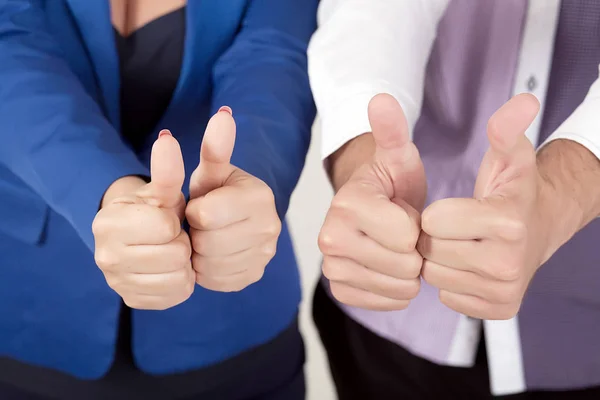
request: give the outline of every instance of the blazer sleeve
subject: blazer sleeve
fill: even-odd
[[[309,40],[316,27],[316,15],[318,0],[254,0],[249,2],[241,29],[231,47],[223,54],[214,67],[213,80],[214,89],[213,104],[214,111],[224,104],[232,107],[237,126],[237,135],[232,164],[261,179],[270,186],[274,194],[278,213],[281,218],[285,216],[291,196],[303,168],[310,141],[311,130],[315,115],[315,109],[308,80],[306,52]]]
[[[69,222],[90,249],[94,248],[91,226],[104,192],[116,179],[128,175],[149,175],[148,170],[122,140],[119,134],[104,116],[98,105],[86,92],[61,55],[61,49],[45,26],[45,14],[37,1],[19,0],[0,0],[0,163],[8,168],[36,193],[54,210]]]

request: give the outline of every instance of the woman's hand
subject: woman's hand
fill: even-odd
[[[107,282],[123,299],[130,308],[161,310],[175,306],[187,300],[193,292],[195,284],[195,275],[191,266],[191,246],[189,236],[181,227],[185,209],[185,199],[181,191],[185,174],[181,151],[178,143],[168,131],[162,131],[152,149],[151,168],[151,183],[146,184],[141,178],[127,177],[116,181],[105,194],[101,209],[93,223],[93,231],[95,239],[95,260],[105,276]]]
[[[193,249],[192,261],[196,276],[196,282],[207,289],[224,292],[239,291],[261,279],[266,266],[275,254],[281,226],[276,210],[273,192],[263,181],[230,164],[230,160],[235,142],[236,129],[234,120],[228,107],[223,107],[209,122],[203,140],[199,165],[192,175],[190,183],[190,200],[186,209],[186,216],[189,223]]]

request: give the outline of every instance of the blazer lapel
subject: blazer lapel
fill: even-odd
[[[203,93],[208,97],[212,74],[212,69],[216,60],[230,44],[239,21],[239,16],[243,11],[245,2],[236,1],[231,3],[218,0],[188,0],[186,12],[186,38],[184,46],[184,57],[180,77],[170,109],[184,105],[180,103],[183,99]]]
[[[119,102],[119,89],[120,85],[118,56],[116,50],[114,35],[111,19],[109,2],[105,0],[66,0],[76,20],[84,42],[91,58],[102,96],[102,106],[112,124],[116,127],[120,127]]]
[[[201,93],[205,92],[205,86],[210,80],[205,77],[211,73],[210,67],[212,66],[209,55],[214,48],[214,41],[217,34],[217,22],[212,18],[206,18],[207,15],[214,15],[214,9],[218,8],[218,1],[208,0],[187,1],[186,12],[186,34],[184,48],[184,54],[180,76],[177,87],[174,93],[172,106],[183,97],[187,97],[184,92],[193,88],[196,93]]]

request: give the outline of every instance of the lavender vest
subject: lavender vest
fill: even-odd
[[[479,165],[488,145],[486,134],[487,120],[512,94],[522,30],[527,4],[526,0],[453,0],[439,26],[439,34],[428,65],[422,114],[415,128],[415,141],[422,155],[428,179],[429,190],[428,203],[443,198],[472,196]],[[540,270],[530,286],[519,315],[519,321],[525,378],[527,389],[561,389],[600,385],[600,221],[596,220],[580,232],[554,255]],[[550,80],[540,135],[541,140],[548,136],[583,100],[592,82],[597,78],[600,61],[600,3],[596,0],[563,0],[557,34]],[[437,291],[424,282],[420,294],[406,310],[394,312],[374,312],[342,306],[351,317],[381,336],[407,348],[414,353],[435,362],[445,363],[460,315],[440,304]]]

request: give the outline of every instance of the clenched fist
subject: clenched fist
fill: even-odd
[[[192,261],[196,282],[205,288],[225,292],[239,291],[261,279],[266,266],[275,254],[281,226],[281,222],[276,212],[274,196],[270,188],[261,180],[230,164],[236,136],[236,126],[229,107],[223,107],[209,122],[203,139],[199,166],[192,175],[190,182],[190,200],[186,209],[186,216],[190,226],[190,232],[193,249]]]
[[[371,101],[368,111],[376,150],[369,162],[356,169],[335,195],[319,237],[320,248],[324,255],[323,273],[329,280],[332,293],[340,302],[353,306],[377,310],[393,310],[404,309],[419,292],[422,258],[415,248],[420,232],[420,210],[425,202],[426,184],[423,165],[415,145],[410,141],[406,119],[398,102],[390,95],[378,95]]]
[[[124,190],[115,198],[110,198],[108,190],[102,206],[93,223],[93,231],[95,239],[95,258],[109,285],[122,297],[124,302],[131,308],[160,310],[172,307],[188,299],[194,291],[195,283],[195,276],[191,266],[191,247],[188,235],[181,227],[185,208],[185,200],[181,190],[185,174],[182,155],[178,143],[167,130],[162,132],[152,148],[151,165],[151,183],[145,184],[140,178],[127,177],[132,186],[137,186],[136,190]]]
[[[550,218],[545,217],[547,185],[537,169],[535,149],[525,135],[526,130],[537,114],[540,105],[532,95],[519,95],[510,100],[491,117],[488,126],[489,149],[481,164],[473,198],[440,200],[432,204],[424,212],[422,218],[422,228],[424,232],[419,242],[418,248],[425,259],[422,275],[427,282],[440,289],[440,300],[452,309],[473,317],[485,319],[509,319],[517,313],[528,285],[537,270],[551,255],[547,234],[554,228],[549,226]]]

